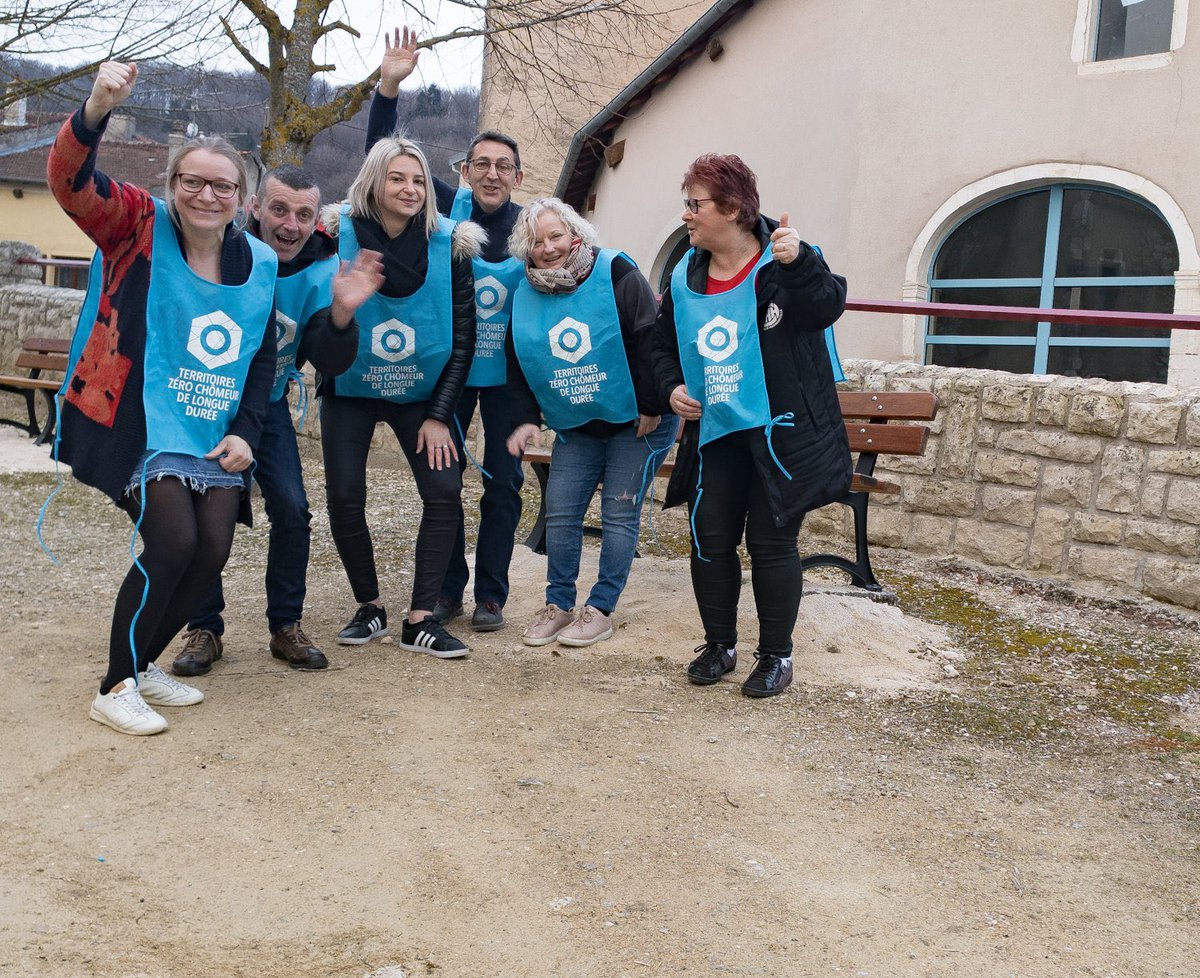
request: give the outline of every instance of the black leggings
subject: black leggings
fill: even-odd
[[[462,479],[458,463],[439,470],[429,468],[427,454],[416,455],[417,434],[426,417],[426,402],[403,404],[372,398],[341,397],[334,395],[321,398],[321,422],[327,505],[331,532],[357,602],[364,603],[380,598],[371,534],[365,515],[367,489],[366,464],[376,424],[383,421],[392,429],[411,467],[423,507],[415,545],[415,567],[410,609],[432,611],[438,598],[462,517],[461,489]]]
[[[691,559],[692,582],[707,642],[733,645],[737,640],[737,611],[743,575],[737,549],[744,533],[751,562],[751,576],[759,623],[759,652],[790,656],[802,589],[802,574],[798,540],[802,516],[780,527],[774,524],[765,490],[750,450],[750,438],[762,438],[761,428],[726,435],[703,448],[702,494],[697,508],[693,486],[691,505],[695,530]]]
[[[146,511],[139,531],[144,545],[138,559],[147,576],[135,565],[130,568],[118,592],[111,626],[108,671],[100,687],[102,694],[156,660],[196,610],[216,583],[230,553],[242,489],[213,487],[202,493],[193,491],[178,478],[166,477],[146,483]],[[139,496],[125,496],[120,505],[135,522],[141,511]],[[130,646],[130,625],[141,604],[148,576],[149,592],[134,629],[134,647]]]

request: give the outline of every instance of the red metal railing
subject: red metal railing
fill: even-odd
[[[1098,325],[1116,327],[1159,328],[1172,329],[1200,329],[1200,316],[1192,315],[1027,307],[903,301],[847,300],[845,307],[847,311],[956,318],[1030,322],[1050,322],[1066,325]]]

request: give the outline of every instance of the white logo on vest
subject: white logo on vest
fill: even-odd
[[[508,288],[491,274],[476,281],[476,309],[478,318],[490,319],[502,312],[508,295]]]
[[[372,354],[378,358],[393,363],[402,361],[414,355],[416,351],[416,342],[415,331],[409,326],[395,319],[390,319],[375,326],[372,331],[371,346]]]
[[[592,348],[589,325],[567,317],[551,328],[548,335],[551,354],[556,358],[572,363],[576,363],[590,352]]]
[[[297,331],[297,322],[276,309],[277,349],[281,350],[293,342]]]
[[[196,318],[192,321],[187,346],[187,350],[207,368],[214,369],[235,362],[239,355],[242,330],[231,318],[220,310],[211,314]]]
[[[699,331],[697,339],[698,352],[703,357],[716,363],[722,362],[730,357],[738,349],[737,324],[721,316],[717,316],[704,325]]]

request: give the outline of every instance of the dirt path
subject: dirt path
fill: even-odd
[[[544,562],[519,547],[507,630],[474,638],[470,660],[445,663],[382,643],[347,651],[330,640],[353,608],[324,523],[318,471],[310,466],[316,543],[305,624],[335,662],[328,674],[294,674],[267,656],[259,599],[266,530],[240,533],[225,585],[232,598],[226,658],[201,685],[206,703],[170,713],[171,731],[147,740],[121,737],[88,720],[86,706],[102,666],[113,593],[126,568],[127,529],[119,513],[70,482],[51,512],[46,535],[65,563],[54,570],[31,544],[29,526],[49,483],[47,475],[0,475],[5,585],[0,601],[1,712],[7,733],[0,785],[0,975],[126,978],[361,976],[735,976],[1195,976],[1200,945],[1200,757],[1186,731],[1200,708],[1200,629],[1195,618],[1146,602],[1105,601],[942,563],[881,554],[901,607],[819,593],[806,597],[797,634],[797,688],[772,702],[747,702],[732,683],[697,690],[681,678],[698,633],[685,562],[652,555],[637,562],[614,640],[589,650],[525,649],[517,625],[538,607]],[[375,469],[371,505],[394,617],[401,608],[415,495],[405,472]],[[659,524],[664,550],[681,530],[670,515]],[[755,634],[746,588],[744,635]]]

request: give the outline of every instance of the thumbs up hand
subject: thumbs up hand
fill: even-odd
[[[798,257],[800,249],[800,238],[797,230],[789,226],[789,214],[784,212],[781,216],[779,226],[771,235],[772,254],[775,260],[782,264],[790,264]]]

